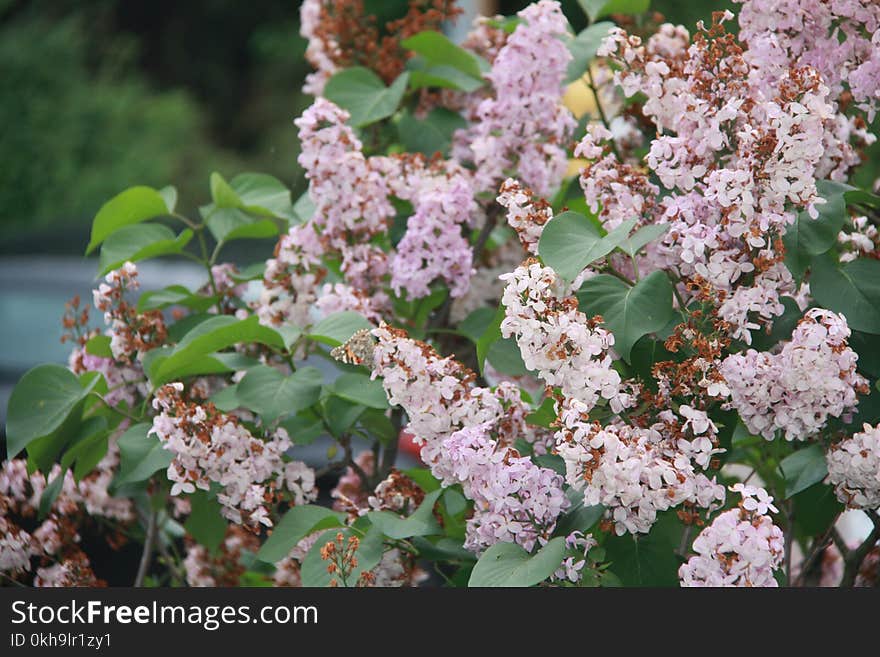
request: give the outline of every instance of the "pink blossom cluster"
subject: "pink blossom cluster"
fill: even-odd
[[[619,160],[610,147],[613,136],[607,129],[593,125],[575,152],[591,161],[580,176],[587,202],[609,229],[634,216],[643,224],[669,224],[668,231],[638,262],[640,272],[667,267],[686,279],[708,281],[720,296],[719,316],[730,324],[732,337],[751,343],[752,331],[768,325],[785,310],[779,296],[798,296],[799,289],[782,263],[783,252],[779,240],[802,210],[816,218],[819,198],[814,180],[830,175],[835,166],[843,172],[858,161],[846,135],[838,134],[847,117],[839,114],[835,96],[821,72],[792,53],[771,77],[757,74],[751,39],[745,51],[722,25],[733,16],[729,13],[715,15],[712,28],[704,28],[692,39],[684,28],[666,25],[645,42],[616,27],[598,51],[620,68],[614,76],[626,97],[639,93],[646,95],[641,112],[657,126],[658,136],[652,140],[644,163],[670,194],[660,199],[659,190],[639,163]]]
[[[817,69],[837,99],[848,88],[856,105],[868,114],[868,121],[872,121],[880,101],[880,6],[872,0],[836,0],[829,2],[817,0],[736,0],[743,3],[739,17],[740,39],[748,44],[748,59],[755,69],[754,75],[769,84],[780,78],[792,63],[811,66]]]
[[[644,428],[618,422],[602,425],[590,419],[588,406],[575,399],[569,401],[560,413],[561,427],[557,434],[556,451],[566,464],[566,482],[576,490],[583,491],[585,506],[603,504],[618,536],[627,533],[648,533],[656,521],[658,513],[685,504],[710,510],[724,502],[724,488],[700,471],[700,467],[707,467],[712,456],[720,451],[713,446],[716,429],[705,413],[683,405],[680,410],[683,421],[668,410],[661,413],[666,421]]]
[[[562,562],[559,569],[553,574],[553,579],[560,582],[565,581],[576,583],[580,582],[584,573],[584,569],[587,564],[587,556],[590,550],[598,544],[591,534],[584,535],[582,531],[576,530],[566,536],[565,542],[567,549],[578,552],[575,556],[568,556]]]
[[[536,256],[538,252],[538,244],[545,225],[553,216],[552,208],[547,202],[540,199],[534,199],[531,190],[523,188],[517,180],[509,178],[502,184],[496,201],[507,210],[507,222],[517,233],[524,249],[529,253]]]
[[[283,455],[293,445],[281,427],[265,440],[257,439],[233,417],[218,412],[209,406],[187,403],[182,398],[183,384],[176,383],[163,386],[156,394],[152,406],[159,412],[154,418],[150,432],[157,435],[165,448],[175,455],[167,471],[168,479],[173,482],[171,496],[193,493],[196,489],[209,490],[212,482],[220,485],[222,489],[217,495],[224,517],[238,524],[273,526],[267,506],[276,490],[285,489],[290,493],[294,504],[302,504],[316,497],[314,472],[303,463],[295,461],[285,462]]]
[[[743,497],[738,507],[719,514],[694,540],[692,548],[696,554],[680,567],[679,574],[682,587],[778,587],[774,572],[781,567],[784,557],[784,537],[780,528],[776,526],[768,515],[768,511],[778,512],[772,504],[773,500],[764,489],[738,484],[730,489]]]
[[[563,40],[568,34],[568,24],[557,1],[542,0],[522,10],[518,15],[522,20],[495,57],[491,70],[486,76],[492,84],[494,95],[482,100],[475,110],[476,119],[463,138],[468,147],[459,159],[475,164],[475,185],[480,190],[494,190],[503,179],[515,173],[527,185],[543,195],[551,193],[561,181],[566,169],[566,139],[575,126],[574,117],[561,103],[566,71],[571,56]]]
[[[466,495],[476,503],[476,514],[468,526],[467,547],[478,551],[501,540],[515,540],[530,549],[538,538],[546,535],[567,503],[562,491],[562,480],[549,469],[536,466],[528,458],[520,457],[508,445],[525,422],[525,407],[512,384],[501,385],[499,391],[473,386],[474,374],[452,358],[440,358],[430,345],[409,338],[403,330],[382,326],[372,332],[379,339],[375,349],[373,377],[381,377],[390,403],[402,406],[409,418],[407,429],[422,446],[421,457],[446,484],[462,483]],[[526,528],[522,523],[528,514],[539,521]],[[538,436],[539,432],[523,431],[524,435]]]
[[[475,503],[474,515],[467,521],[465,548],[477,553],[498,542],[514,542],[531,551],[537,543],[545,543],[555,527],[556,519],[569,503],[563,491],[561,477],[550,469],[538,467],[528,457],[520,457],[515,450],[499,448],[497,442],[490,438],[491,424],[483,424],[459,429],[442,442],[442,457],[432,469],[433,474],[442,480],[445,486],[456,483],[462,484],[465,495]]]
[[[335,53],[327,52],[328,48],[334,49],[334,41],[323,38],[318,38],[317,32],[321,24],[322,0],[303,0],[300,9],[300,35],[307,40],[305,57],[315,70],[307,75],[302,89],[303,93],[318,96],[322,94],[326,81],[336,72],[337,68],[331,55]]]
[[[880,425],[873,427],[865,423],[862,430],[834,445],[826,454],[828,470],[828,480],[835,488],[837,498],[849,507],[873,510],[880,508]]]
[[[591,409],[603,399],[608,402],[614,412],[618,412],[631,403],[630,395],[622,391],[620,374],[613,369],[610,351],[614,343],[614,336],[605,329],[594,326],[577,307],[577,299],[565,295],[562,282],[552,268],[542,266],[537,260],[529,259],[511,273],[500,276],[506,284],[502,298],[505,314],[500,327],[503,338],[514,336],[519,347],[526,368],[537,373],[548,385],[560,388],[564,397],[578,400]]]
[[[55,465],[47,477],[37,470],[29,474],[26,460],[20,459],[7,460],[0,467],[0,573],[15,574],[31,570],[31,560],[36,557],[43,566],[36,571],[40,579],[35,585],[49,585],[53,573],[60,575],[66,572],[62,563],[69,559],[68,570],[76,563],[84,576],[89,562],[77,547],[80,539],[72,518],[82,513],[95,518],[103,518],[123,524],[134,520],[134,507],[130,499],[113,497],[108,490],[119,462],[119,452],[113,439],[108,444],[108,452],[89,475],[77,482],[69,469],[63,473],[60,466]],[[45,519],[37,520],[41,499],[48,484],[63,475],[60,491],[53,502]],[[27,532],[22,525],[34,527]]]
[[[866,389],[867,381],[855,371],[858,355],[846,344],[851,332],[844,316],[815,307],[807,312],[794,331],[792,337],[778,353],[758,352],[752,349],[725,357],[719,368],[731,393],[731,406],[736,409],[744,424],[753,433],[772,440],[777,431],[782,431],[787,440],[803,440],[819,432],[831,417],[847,418],[858,402],[857,393]]]

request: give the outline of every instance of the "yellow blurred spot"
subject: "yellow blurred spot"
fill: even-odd
[[[578,120],[586,113],[596,114],[596,100],[585,79],[582,77],[568,85],[563,96],[563,105],[571,111]]]
[[[568,167],[565,174],[565,177],[575,176],[580,174],[581,170],[588,164],[587,160],[579,158],[573,158],[568,160]]]

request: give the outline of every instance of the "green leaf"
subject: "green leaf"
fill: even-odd
[[[306,411],[298,414],[281,422],[281,426],[287,431],[292,441],[296,445],[306,445],[310,444],[321,435],[325,433],[324,425],[319,416],[313,411]]]
[[[161,289],[146,291],[139,296],[137,308],[139,312],[161,309],[171,306],[178,305],[200,312],[206,310],[216,303],[216,298],[212,296],[203,296],[195,294],[183,285],[172,285]]]
[[[292,375],[287,376],[272,367],[261,366],[251,369],[239,383],[236,389],[236,397],[242,406],[258,413],[269,424],[282,415],[294,414],[318,402],[323,381],[323,374],[315,367],[303,367],[296,370]]]
[[[586,216],[576,212],[566,211],[556,216],[546,225],[539,241],[539,254],[544,263],[567,281],[572,281],[589,264],[609,254],[628,237],[629,232],[635,224],[635,219],[627,220],[603,237],[598,230]]]
[[[815,258],[810,282],[811,293],[820,306],[843,314],[847,319],[850,328],[872,334],[880,334],[880,261],[870,258],[860,258],[850,262],[838,265],[829,255]]]
[[[170,355],[156,359],[150,364],[149,377],[155,387],[177,378],[202,357],[237,344],[255,342],[272,347],[283,348],[283,341],[277,332],[260,324],[256,315],[243,320],[238,320],[231,316],[224,315],[201,322],[190,331],[173,350]]]
[[[602,22],[592,24],[582,31],[567,44],[573,60],[569,63],[565,82],[570,83],[580,78],[585,74],[599,47],[611,28],[615,26],[613,22]]]
[[[420,55],[431,64],[450,66],[470,76],[478,79],[482,78],[483,71],[488,69],[488,65],[480,60],[477,56],[454,43],[442,33],[435,31],[424,31],[402,41],[402,46]]]
[[[407,518],[402,518],[396,514],[386,511],[374,511],[367,514],[374,526],[386,536],[391,539],[396,540],[410,538],[416,536],[423,536],[434,535],[443,533],[441,528],[433,514],[433,507],[443,492],[443,488],[427,494],[419,508]]]
[[[141,423],[132,426],[119,438],[118,443],[120,451],[120,464],[118,472],[113,482],[115,487],[147,480],[157,472],[167,469],[173,460],[174,453],[163,448],[162,443],[156,435],[147,435],[152,425],[148,423]]]
[[[83,388],[76,376],[65,367],[54,364],[43,364],[35,367],[27,372],[14,388],[9,399],[6,423],[6,442],[8,458],[12,459],[33,441],[48,436],[60,428],[65,421],[89,393],[94,385]]]
[[[632,15],[642,13],[648,10],[650,6],[650,0],[578,0],[578,3],[589,18],[591,22],[595,21],[599,18],[614,14],[619,14]]]
[[[221,208],[237,208],[241,206],[242,202],[238,195],[221,174],[217,172],[213,172],[210,177],[210,187],[212,199],[216,207]]]
[[[340,586],[344,585],[338,574],[332,576],[327,570],[328,562],[321,559],[321,550],[327,542],[334,541],[338,533],[343,533],[343,549],[347,546],[349,537],[356,536],[360,539],[358,550],[354,553],[358,564],[348,577],[348,586],[354,586],[362,573],[375,567],[381,559],[383,552],[384,544],[381,532],[375,528],[371,528],[365,535],[361,535],[351,528],[341,530],[331,529],[321,535],[303,560],[301,572],[302,586],[307,587],[325,587],[329,586],[331,578],[335,578]]]
[[[501,542],[489,547],[481,556],[473,569],[468,583],[468,587],[528,587],[536,585],[550,577],[559,567],[565,555],[565,538],[557,537],[552,539],[533,556],[517,544]]]
[[[373,71],[363,67],[353,67],[338,72],[327,81],[324,91],[325,97],[350,113],[350,124],[355,127],[362,127],[384,119],[394,114],[405,92],[409,73],[404,72],[388,88]]]
[[[65,470],[75,463],[74,474],[75,481],[79,481],[93,470],[96,465],[104,458],[108,449],[109,430],[106,418],[102,416],[93,416],[84,421],[79,427],[78,434],[66,451],[60,462],[61,467]]]
[[[645,246],[667,232],[669,228],[669,224],[648,224],[635,231],[632,236],[622,241],[618,247],[623,252],[633,257]]]
[[[181,253],[193,236],[193,231],[187,228],[178,235],[165,225],[154,223],[126,226],[109,235],[102,245],[99,260],[99,275],[103,276],[112,270],[119,268],[127,261],[133,262],[165,255]]]
[[[828,473],[824,452],[819,445],[814,444],[798,450],[783,459],[779,465],[785,480],[785,500],[817,483],[821,482]]]
[[[230,184],[240,200],[245,210],[253,214],[292,220],[296,217],[293,207],[290,190],[279,180],[271,175],[260,173],[243,173],[234,177]]]
[[[50,511],[52,506],[62,490],[64,480],[66,476],[67,468],[62,468],[60,472],[48,483],[40,498],[38,510],[38,515],[41,520],[45,518]]]
[[[337,346],[347,341],[357,330],[374,328],[362,315],[353,311],[344,311],[328,315],[313,327],[307,337],[313,340],[332,346]]]
[[[407,62],[406,67],[409,73],[409,87],[414,90],[425,88],[445,88],[457,90],[469,93],[475,91],[484,85],[485,81],[470,76],[451,66],[430,64],[421,57],[414,57]]]
[[[478,365],[482,374],[485,362],[492,344],[501,339],[500,325],[505,316],[505,309],[503,305],[499,305],[492,320],[485,329],[483,333],[477,341],[476,346]]]
[[[528,375],[529,371],[526,367],[523,361],[520,350],[514,337],[497,339],[489,347],[486,358],[493,368],[502,374],[512,376],[521,376]]]
[[[555,400],[551,397],[547,397],[543,401],[538,409],[526,416],[525,420],[528,424],[547,428],[551,428],[557,418],[557,414],[555,408]]]
[[[276,563],[286,557],[299,541],[318,530],[333,527],[343,526],[344,514],[336,512],[328,508],[315,505],[299,505],[289,510],[272,530],[270,535],[257,554],[257,558],[267,563]]]
[[[663,271],[655,271],[631,287],[616,277],[604,274],[588,279],[577,293],[580,306],[588,316],[601,315],[607,328],[615,335],[614,350],[629,363],[632,347],[642,336],[662,329],[673,317],[672,294],[672,285]]]
[[[610,536],[604,545],[607,558],[611,563],[611,569],[625,586],[636,586],[667,587],[678,586],[678,572],[679,563],[676,557],[676,550],[680,542],[682,527],[674,512],[661,513],[648,534],[633,535],[628,533],[620,536]]]
[[[467,123],[459,114],[446,108],[439,107],[434,109],[422,120],[417,119],[409,111],[403,115],[397,125],[398,134],[407,151],[412,152],[420,152],[429,157],[439,152],[442,156],[448,154],[454,132],[459,129],[466,127]]]
[[[191,503],[191,513],[184,525],[187,532],[200,544],[212,552],[216,550],[225,536],[228,525],[227,521],[221,514],[221,506],[214,495],[206,491],[198,489],[188,497]]]
[[[90,241],[85,254],[90,253],[110,235],[118,229],[150,219],[168,214],[172,212],[166,204],[166,200],[161,193],[152,188],[144,186],[137,186],[128,189],[119,194],[103,205],[93,220]]]
[[[578,492],[579,503],[562,515],[558,521],[555,533],[561,536],[566,536],[575,531],[587,532],[600,521],[605,511],[605,507],[602,505],[583,506],[583,494]]]
[[[175,210],[178,198],[178,194],[177,189],[173,186],[169,185],[164,187],[158,191],[164,202],[168,213],[173,213]]]
[[[96,335],[88,340],[85,346],[85,349],[88,354],[104,358],[111,358],[113,357],[110,345],[111,343],[111,337],[104,335]]]
[[[339,376],[327,389],[333,394],[347,400],[370,408],[383,410],[388,409],[389,405],[385,391],[380,381],[371,379],[369,375],[358,373],[346,373]]]
[[[323,406],[323,416],[332,435],[337,438],[348,432],[366,410],[365,406],[351,402],[335,395],[327,396],[322,402]]]
[[[472,342],[476,344],[493,320],[498,309],[485,306],[483,306],[470,313],[458,326],[458,331]]]
[[[276,236],[279,231],[278,225],[270,219],[255,219],[241,209],[235,208],[224,208],[218,207],[209,214],[206,220],[207,225],[212,235],[218,243],[224,243],[239,239],[263,239]]]

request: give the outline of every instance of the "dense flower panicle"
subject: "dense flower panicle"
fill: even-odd
[[[535,465],[529,458],[519,456],[515,450],[502,447],[488,436],[491,426],[484,424],[461,429],[443,441],[443,457],[432,469],[433,474],[442,480],[445,486],[456,483],[462,484],[465,495],[475,503],[474,516],[467,521],[465,548],[478,553],[497,542],[515,542],[530,551],[538,544],[548,540],[559,515],[569,504],[562,488],[563,479],[552,470]]]
[[[106,275],[105,282],[93,291],[94,306],[104,314],[104,322],[109,327],[105,333],[111,338],[110,348],[115,360],[129,363],[137,359],[139,355],[165,342],[167,332],[161,311],[152,311],[140,312],[125,299],[126,293],[139,289],[137,266],[127,261],[120,269],[112,271]]]
[[[507,222],[517,233],[524,249],[533,256],[538,254],[538,244],[545,225],[553,216],[552,208],[544,199],[533,199],[533,195],[530,190],[522,187],[519,182],[509,177],[502,185],[496,200],[499,204],[507,209]]]
[[[681,505],[711,509],[723,502],[725,489],[700,471],[700,467],[707,467],[712,456],[719,452],[714,443],[715,427],[704,413],[686,406],[680,407],[684,423],[667,410],[667,421],[645,428],[617,423],[603,426],[589,418],[589,407],[576,400],[570,400],[561,412],[561,426],[556,439],[556,451],[566,464],[566,480],[569,485],[584,492],[584,505],[603,504],[618,536],[627,533],[647,533],[657,519],[657,513]],[[675,428],[680,437],[675,437],[670,428]]]
[[[339,53],[339,46],[320,29],[321,24],[323,0],[303,0],[300,9],[300,35],[307,40],[305,56],[308,61],[316,70],[308,74],[302,89],[303,93],[317,96],[322,94],[325,83],[337,69],[335,58]]]
[[[548,385],[561,388],[564,397],[578,400],[591,408],[603,399],[608,401],[614,411],[618,412],[630,403],[630,396],[622,391],[620,375],[612,368],[612,358],[609,352],[615,343],[612,334],[602,328],[594,326],[577,307],[577,299],[563,295],[562,282],[551,268],[542,266],[537,260],[529,259],[512,272],[501,277],[506,284],[502,299],[506,314],[500,327],[503,338],[514,336],[526,367],[540,376]]]
[[[744,496],[739,507],[725,511],[716,517],[694,540],[692,548],[696,554],[680,567],[679,574],[682,587],[778,587],[773,574],[784,562],[784,535],[767,514],[768,510],[776,512],[776,508],[772,506],[773,499],[762,489],[738,484],[730,489]]]
[[[566,169],[565,140],[575,126],[574,117],[561,104],[565,75],[571,56],[562,39],[567,36],[567,22],[557,1],[541,0],[518,13],[522,21],[497,54],[487,76],[493,87],[494,95],[481,101],[475,111],[476,121],[466,134],[470,152],[466,158],[475,164],[477,189],[494,190],[500,182],[515,171],[522,181],[541,195],[549,195],[561,181]]]
[[[85,347],[75,347],[71,352],[68,358],[68,367],[74,373],[79,375],[85,372],[99,372],[107,383],[108,392],[104,395],[104,399],[110,406],[116,406],[123,403],[129,408],[133,407],[138,400],[146,397],[149,393],[149,387],[141,365],[138,361],[133,362],[117,361],[111,358],[90,354]]]
[[[782,431],[787,440],[802,440],[819,432],[831,417],[848,417],[858,403],[858,393],[866,390],[867,381],[855,371],[858,355],[846,344],[850,333],[845,317],[826,310],[816,308],[808,311],[779,353],[758,352],[752,349],[726,357],[719,367],[731,393],[731,406],[737,410],[745,425],[753,433],[772,440],[777,430]]]
[[[228,525],[224,539],[214,553],[198,543],[187,541],[186,554],[182,564],[187,585],[191,587],[223,587],[239,586],[239,579],[246,569],[240,560],[244,552],[256,553],[260,546],[259,539],[252,533],[237,525]]]
[[[771,84],[793,63],[815,67],[838,99],[848,87],[855,104],[868,113],[868,120],[872,121],[880,100],[880,55],[878,51],[880,24],[880,6],[872,0],[836,0],[832,2],[816,0],[736,0],[743,3],[739,17],[740,39],[748,44],[748,59],[755,69],[754,76],[762,83]]]
[[[294,122],[298,128],[302,149],[297,161],[305,170],[309,185],[309,195],[315,205],[314,221],[324,241],[336,249],[340,249],[348,243],[348,238],[366,241],[373,235],[384,232],[395,211],[388,198],[388,189],[384,177],[371,167],[352,128],[345,124],[350,114],[324,98],[319,98]]]
[[[316,497],[314,472],[300,462],[284,462],[283,455],[292,445],[285,431],[280,428],[266,440],[257,439],[233,417],[217,412],[210,403],[203,406],[186,402],[182,397],[183,384],[168,384],[157,392],[152,405],[160,412],[154,419],[150,432],[157,435],[165,448],[174,454],[174,459],[167,471],[168,479],[173,482],[171,494],[192,493],[197,489],[208,490],[212,482],[220,484],[222,491],[217,496],[223,516],[236,523],[254,527],[261,523],[267,526],[273,526],[267,506],[282,488],[290,492],[294,504],[302,504]]]
[[[391,263],[391,285],[399,296],[404,289],[408,298],[414,299],[430,295],[430,282],[440,279],[448,283],[451,297],[460,297],[466,292],[473,273],[472,250],[461,228],[470,224],[475,211],[474,192],[468,179],[462,174],[444,175],[439,171],[436,175],[421,175],[420,180],[409,183],[417,194],[406,193],[412,198],[414,212],[407,221],[406,232],[397,246],[397,252]]]
[[[880,250],[880,230],[865,216],[852,217],[852,228],[849,232],[841,231],[838,236],[838,244],[841,251],[839,258],[841,262],[849,262],[861,256],[876,255]]]
[[[835,444],[826,454],[829,476],[828,480],[834,487],[838,499],[849,507],[873,510],[880,508],[880,425],[874,427],[864,423],[863,430]]]

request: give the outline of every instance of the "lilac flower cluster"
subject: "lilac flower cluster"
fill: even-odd
[[[873,427],[864,423],[863,430],[835,444],[826,454],[828,470],[828,481],[834,486],[838,499],[849,507],[872,510],[880,509],[880,425]]]
[[[566,482],[576,490],[583,491],[585,506],[603,504],[618,536],[627,533],[648,533],[656,520],[659,512],[685,504],[711,510],[724,502],[724,488],[698,470],[698,466],[707,467],[712,456],[720,451],[714,448],[713,440],[716,429],[705,413],[683,406],[681,412],[686,419],[683,424],[671,411],[664,411],[666,421],[646,428],[631,426],[619,422],[603,426],[589,418],[589,408],[577,400],[570,400],[559,416],[562,426],[557,435],[556,450],[566,463]],[[671,431],[673,427],[678,430],[679,438]]]
[[[495,94],[481,101],[475,110],[476,119],[465,136],[469,153],[461,158],[474,163],[476,169],[475,184],[479,190],[494,190],[501,181],[515,172],[522,181],[542,195],[550,194],[560,182],[566,170],[565,140],[575,127],[574,117],[561,104],[565,75],[571,56],[562,39],[568,35],[568,24],[557,1],[542,0],[518,12],[522,21],[497,53],[488,76]]]
[[[784,556],[784,537],[781,529],[774,524],[767,511],[778,512],[772,504],[773,498],[768,495],[764,489],[737,484],[730,489],[743,495],[739,507],[721,513],[694,540],[692,548],[696,554],[680,567],[679,574],[682,587],[778,587],[773,574],[782,564]]]
[[[501,300],[506,312],[500,327],[503,338],[514,336],[527,369],[537,373],[548,385],[560,388],[564,397],[578,400],[590,409],[604,399],[617,413],[631,403],[631,396],[622,390],[620,374],[612,368],[611,349],[614,343],[614,336],[605,329],[594,326],[577,307],[577,299],[564,295],[563,284],[552,268],[542,266],[537,260],[529,259],[512,272],[500,277],[507,284]]]
[[[731,406],[737,410],[745,426],[752,432],[770,440],[781,430],[787,440],[803,440],[819,432],[831,417],[847,418],[858,402],[857,393],[866,389],[867,381],[855,371],[858,356],[847,344],[850,333],[845,317],[816,307],[808,311],[798,325],[791,338],[778,353],[758,352],[752,349],[725,357],[719,368],[731,393]]]
[[[551,470],[537,466],[528,457],[520,457],[515,450],[499,449],[497,443],[489,437],[490,423],[461,428],[442,442],[443,456],[431,470],[446,485],[457,483],[462,484],[465,495],[475,503],[474,516],[467,521],[465,548],[477,553],[498,542],[514,542],[531,551],[537,543],[544,543],[549,537],[561,512],[569,505],[562,488],[562,478]]]
[[[267,506],[276,489],[284,488],[290,493],[294,504],[302,504],[316,497],[314,472],[301,462],[284,462],[283,455],[292,445],[285,430],[279,429],[266,440],[257,439],[233,418],[214,411],[211,407],[187,403],[181,398],[182,384],[167,384],[156,393],[152,406],[159,412],[154,418],[150,432],[157,435],[165,448],[175,455],[167,471],[168,479],[173,482],[171,496],[209,489],[212,482],[220,484],[222,491],[217,496],[224,517],[238,524],[273,526]]]

